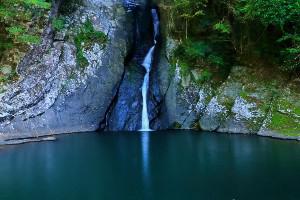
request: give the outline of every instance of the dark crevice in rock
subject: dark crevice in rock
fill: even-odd
[[[100,131],[104,130],[108,127],[109,121],[108,121],[111,115],[111,113],[118,99],[118,97],[120,86],[121,85],[124,78],[125,72],[125,70],[122,76],[122,78],[120,82],[112,99],[110,104],[107,109],[104,115],[105,116],[103,120],[101,121],[99,126],[98,131]]]
[[[124,76],[117,94],[117,97],[115,97],[113,105],[109,112],[109,119],[105,128],[105,130],[117,131],[121,130],[134,131],[139,130],[141,126],[142,98],[141,88],[145,74],[145,70],[142,64],[146,55],[153,44],[153,25],[150,5],[143,8],[136,9],[133,13],[135,21],[134,23],[133,34],[134,40],[133,49],[124,61],[125,69]],[[151,81],[150,83],[148,97],[148,111],[150,120],[156,118],[157,113],[158,113],[156,105],[160,102],[159,88],[156,84],[156,91],[152,89]],[[155,63],[151,68],[155,68]],[[150,76],[154,75],[152,72]]]
[[[124,79],[126,70],[124,69],[121,79],[118,84],[115,90],[116,90],[113,97],[112,98],[111,102],[106,111],[104,115],[104,119],[100,122],[99,126],[98,131],[102,131],[106,129],[108,127],[109,123],[109,121],[108,121],[115,106],[117,101],[118,101],[118,97],[120,89],[120,87]],[[124,63],[126,63],[128,58],[127,57],[132,55],[131,54],[130,52],[129,55],[126,57]]]

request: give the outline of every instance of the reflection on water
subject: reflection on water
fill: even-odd
[[[140,200],[161,200],[170,199],[174,200],[225,199],[266,199],[279,200],[300,199],[298,190],[300,174],[300,142],[284,141],[258,137],[235,135],[201,134],[197,132],[175,131],[165,131],[163,132],[87,134],[78,134],[70,136],[61,136],[57,142],[51,143],[35,143],[5,148],[0,151],[0,200],[34,199],[53,200],[63,200],[67,199],[78,200],[86,199],[91,200],[105,199]]]
[[[143,166],[142,165],[143,177],[147,179],[148,179],[149,175],[149,134],[151,133],[147,132],[142,132],[141,136],[142,152],[142,162],[143,160],[142,164]]]
[[[149,191],[150,189],[150,181],[149,156],[149,148],[150,132],[142,132],[141,135],[142,155],[142,170],[143,186],[146,191]],[[147,199],[147,196],[151,195],[149,194],[145,194],[147,195],[143,197],[143,199]]]

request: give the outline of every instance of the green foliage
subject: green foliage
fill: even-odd
[[[250,19],[260,20],[263,24],[267,25],[272,24],[283,28],[286,23],[294,21],[299,21],[300,13],[299,14],[300,8],[300,2],[297,0],[251,0],[247,1],[243,0],[237,0],[235,6],[235,13],[240,16],[247,20]]]
[[[197,82],[201,84],[205,82],[210,81],[212,79],[213,75],[209,70],[205,69],[204,69],[199,78],[197,81]]]
[[[202,64],[201,63],[201,59],[203,59],[211,50],[207,44],[205,42],[201,41],[186,40],[181,44],[180,44],[174,52],[174,56],[180,60],[182,60],[186,61],[191,64],[195,66],[202,67],[198,65]]]
[[[26,29],[24,27],[18,26],[13,26],[6,29],[8,31],[8,35],[12,40],[13,38],[14,43],[17,44],[21,43],[22,44],[38,44],[40,41],[40,37],[36,35],[31,35],[26,33]]]
[[[16,73],[16,67],[22,55],[22,53],[28,50],[29,45],[36,44],[40,43],[40,36],[45,23],[46,19],[45,15],[46,11],[50,9],[51,5],[48,0],[0,0],[0,63],[1,67],[0,76],[0,85],[14,80],[18,77]],[[7,69],[12,70],[9,74]],[[10,66],[10,68],[2,66]]]
[[[256,64],[255,60],[263,60],[273,66],[281,66],[282,69],[291,72],[300,71],[300,0],[220,0],[216,1],[212,0],[161,0],[160,4],[170,24],[168,24],[169,32],[175,38],[181,40],[184,38],[195,41],[204,41],[217,52],[215,58],[210,55],[209,63],[221,66],[226,66],[224,59],[231,55],[234,61],[238,64]],[[189,62],[197,56],[203,57],[199,51],[199,48],[194,48],[190,45],[185,45],[186,49],[185,64],[194,66],[195,62]],[[252,59],[253,63],[249,63]]]
[[[213,28],[215,29],[213,30],[219,31],[221,33],[230,34],[231,32],[231,27],[229,23],[227,22],[222,22],[224,21],[220,22],[219,22],[215,24]]]
[[[179,129],[183,126],[178,122],[174,122],[171,127],[171,128],[178,129]]]
[[[194,21],[198,19],[202,16],[204,15],[204,9],[206,6],[207,0],[172,0],[172,1],[168,3],[167,2],[165,6],[169,8],[170,13],[171,17],[170,17],[175,24],[172,31],[176,33],[184,32],[185,34],[185,39],[189,38],[188,37],[189,31],[189,27],[191,27],[191,21]]]
[[[95,43],[101,44],[104,45],[107,41],[107,37],[104,33],[100,31],[96,31],[93,26],[92,22],[89,20],[87,20],[82,26],[79,31],[74,40],[76,48],[77,48],[77,54],[76,52],[77,61],[80,67],[84,67],[88,65],[88,61],[87,60],[84,56],[84,49],[86,49],[90,47]]]
[[[43,0],[2,0],[0,7],[0,26],[4,27],[6,31],[2,37],[7,37],[8,39],[12,39],[13,43],[18,44],[25,44],[23,45],[31,44],[35,44],[39,42],[39,35],[35,30],[39,28],[37,23],[33,23],[32,18],[35,17],[39,18],[43,17],[43,11],[49,9],[50,9],[51,4]]]
[[[300,34],[285,34],[283,37],[278,40],[278,42],[283,43],[290,43],[292,44],[288,47],[282,50],[281,51],[282,56],[284,59],[284,61],[282,65],[283,70],[285,70],[290,71],[300,69]]]
[[[300,6],[300,2],[297,0],[261,0],[243,1],[239,0],[241,1],[236,1],[235,8],[235,15],[240,18],[247,23],[255,21],[262,24],[267,27],[272,26],[276,28],[275,31],[280,32],[281,38],[278,38],[278,42],[280,42],[282,46],[279,50],[281,54],[280,61],[281,59],[281,65],[284,70],[292,71],[300,69]]]
[[[225,62],[223,58],[221,56],[214,54],[210,54],[207,59],[210,64],[216,66],[221,67],[225,66]]]
[[[174,52],[174,60],[178,60],[181,70],[181,74],[185,76],[185,75],[189,74],[192,69],[196,69],[196,68],[200,69],[207,68],[217,68],[224,67],[226,64],[221,54],[218,54],[218,52],[212,48],[214,47],[209,43],[204,41],[186,40],[183,43],[178,46]],[[204,80],[208,80],[211,78],[212,74],[209,70],[205,69],[202,74],[201,82]]]
[[[174,0],[174,8],[173,8],[175,13],[178,14],[179,17],[186,19],[190,19],[195,18],[204,14],[203,11],[203,9],[206,5],[207,1],[205,0]]]
[[[60,17],[53,19],[52,24],[53,28],[57,31],[58,31],[64,28],[65,24],[65,19],[63,17]]]

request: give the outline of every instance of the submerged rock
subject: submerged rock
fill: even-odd
[[[16,139],[4,140],[0,140],[0,145],[14,145],[27,143],[38,142],[45,142],[56,141],[56,138],[52,136],[49,136],[45,137],[40,137],[32,138]]]

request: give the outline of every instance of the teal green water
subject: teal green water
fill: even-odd
[[[182,131],[164,131],[166,132],[133,133],[76,134],[60,136],[56,142],[35,143],[6,147],[0,150],[0,200],[110,200],[220,200],[258,200],[262,199],[279,200],[300,199],[300,143],[295,141],[285,141],[252,136],[216,134]]]

